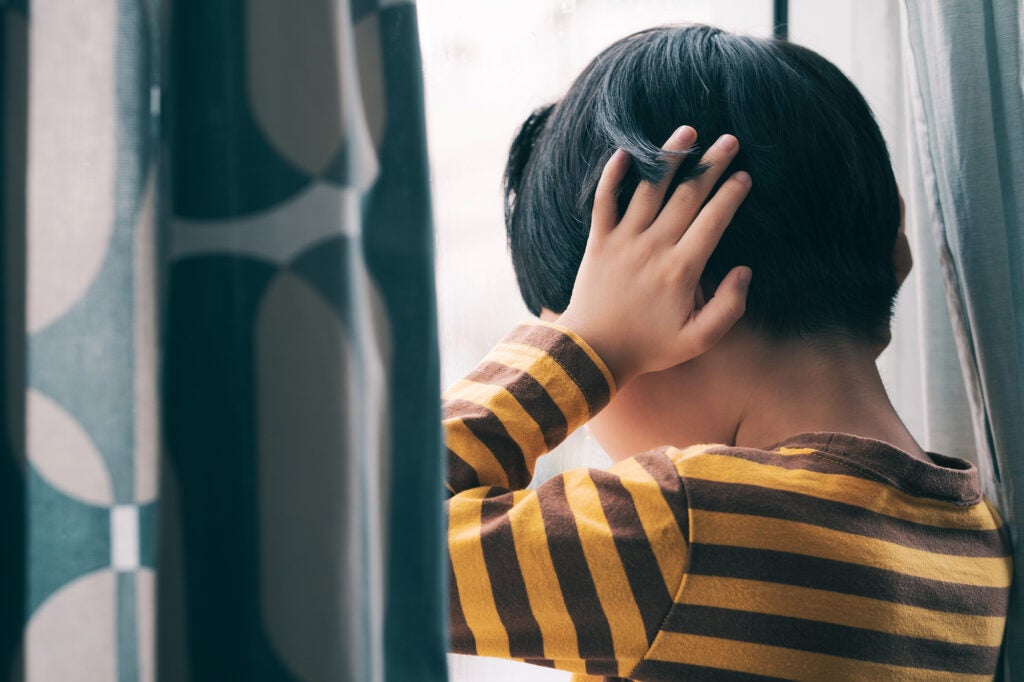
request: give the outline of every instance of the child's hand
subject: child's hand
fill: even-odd
[[[694,358],[712,348],[743,315],[751,274],[750,268],[736,267],[726,275],[713,297],[703,306],[698,284],[706,262],[751,186],[750,176],[741,170],[726,181],[702,210],[703,201],[739,149],[737,139],[725,134],[701,158],[711,167],[700,176],[678,186],[665,206],[661,208],[666,189],[684,155],[669,155],[669,170],[657,185],[641,181],[621,221],[617,216],[616,191],[628,168],[630,158],[619,149],[607,163],[597,188],[588,243],[567,309],[557,320],[587,341],[607,363],[620,387],[637,374],[665,369]],[[673,151],[685,151],[696,140],[696,130],[688,126],[677,129],[662,148]]]

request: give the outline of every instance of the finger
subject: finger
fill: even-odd
[[[623,149],[616,149],[605,165],[596,189],[591,224],[591,235],[599,235],[611,231],[618,222],[617,193],[620,184],[625,176],[629,166],[629,156]]]
[[[739,171],[731,176],[719,189],[682,236],[675,248],[685,260],[694,278],[699,278],[707,262],[739,207],[748,194],[752,184],[749,174],[744,171]]]
[[[709,166],[704,173],[678,186],[658,217],[659,228],[662,224],[667,228],[665,238],[675,242],[688,229],[713,188],[739,150],[739,142],[735,136],[727,134],[720,137],[702,156],[701,163]]]
[[[715,345],[743,316],[752,275],[750,268],[743,266],[738,266],[730,271],[719,285],[713,297],[680,331],[680,341],[688,347],[695,357],[705,352]]]
[[[638,184],[622,221],[636,231],[642,231],[649,227],[661,210],[666,191],[679,166],[686,156],[685,152],[690,148],[697,138],[696,130],[690,126],[685,125],[675,130],[662,147],[665,152],[674,152],[664,155],[667,170],[657,184],[643,181]]]

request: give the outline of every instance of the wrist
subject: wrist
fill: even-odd
[[[610,334],[579,318],[568,310],[552,321],[552,323],[569,330],[589,345],[607,367],[615,382],[616,386],[620,388],[637,374],[633,363],[628,354],[621,351],[615,341],[616,335]]]

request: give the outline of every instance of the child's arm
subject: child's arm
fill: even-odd
[[[615,383],[610,371],[594,350],[567,328],[541,321],[519,325],[496,346],[472,372],[445,393],[443,407],[443,424],[448,455],[448,488],[454,492],[485,485],[495,485],[515,490],[525,488],[532,478],[536,458],[552,449],[605,406],[614,393]]]
[[[449,499],[450,617],[452,651],[544,663],[566,670],[603,675],[626,675],[647,649],[673,598],[686,554],[686,500],[672,461],[663,455],[644,455],[606,471],[582,470],[560,474],[534,490],[522,490],[530,480],[536,458],[605,405],[612,394],[610,376],[603,363],[581,339],[553,325],[538,323],[518,326],[477,369],[447,394],[444,409],[449,455],[449,487],[460,492]]]
[[[747,174],[732,176],[702,210],[703,201],[737,150],[727,143],[713,146],[703,157],[710,170],[678,188],[662,209],[663,194],[683,154],[671,155],[665,180],[656,185],[641,182],[623,219],[617,217],[615,194],[629,161],[620,151],[608,162],[597,190],[590,237],[568,309],[554,325],[537,323],[520,326],[470,375],[445,395],[444,421],[449,457],[449,551],[451,563],[451,624],[454,651],[526,659],[590,674],[626,675],[647,650],[680,582],[686,550],[686,499],[671,459],[653,452],[619,464],[605,472],[575,471],[559,475],[533,491],[523,490],[531,478],[535,460],[601,409],[619,386],[637,374],[671,367],[709,349],[742,315],[750,270],[739,267],[727,276],[712,299],[700,308],[697,287],[705,262],[750,186]],[[696,139],[691,128],[682,128],[665,144],[665,150],[682,152]]]

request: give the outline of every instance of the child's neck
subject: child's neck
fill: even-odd
[[[889,400],[876,367],[874,353],[868,345],[850,342],[830,345],[827,351],[812,345],[772,349],[769,357],[750,357],[761,369],[748,387],[735,436],[736,446],[764,447],[804,432],[838,432],[876,439],[889,443],[918,459],[929,459],[902,422]]]

